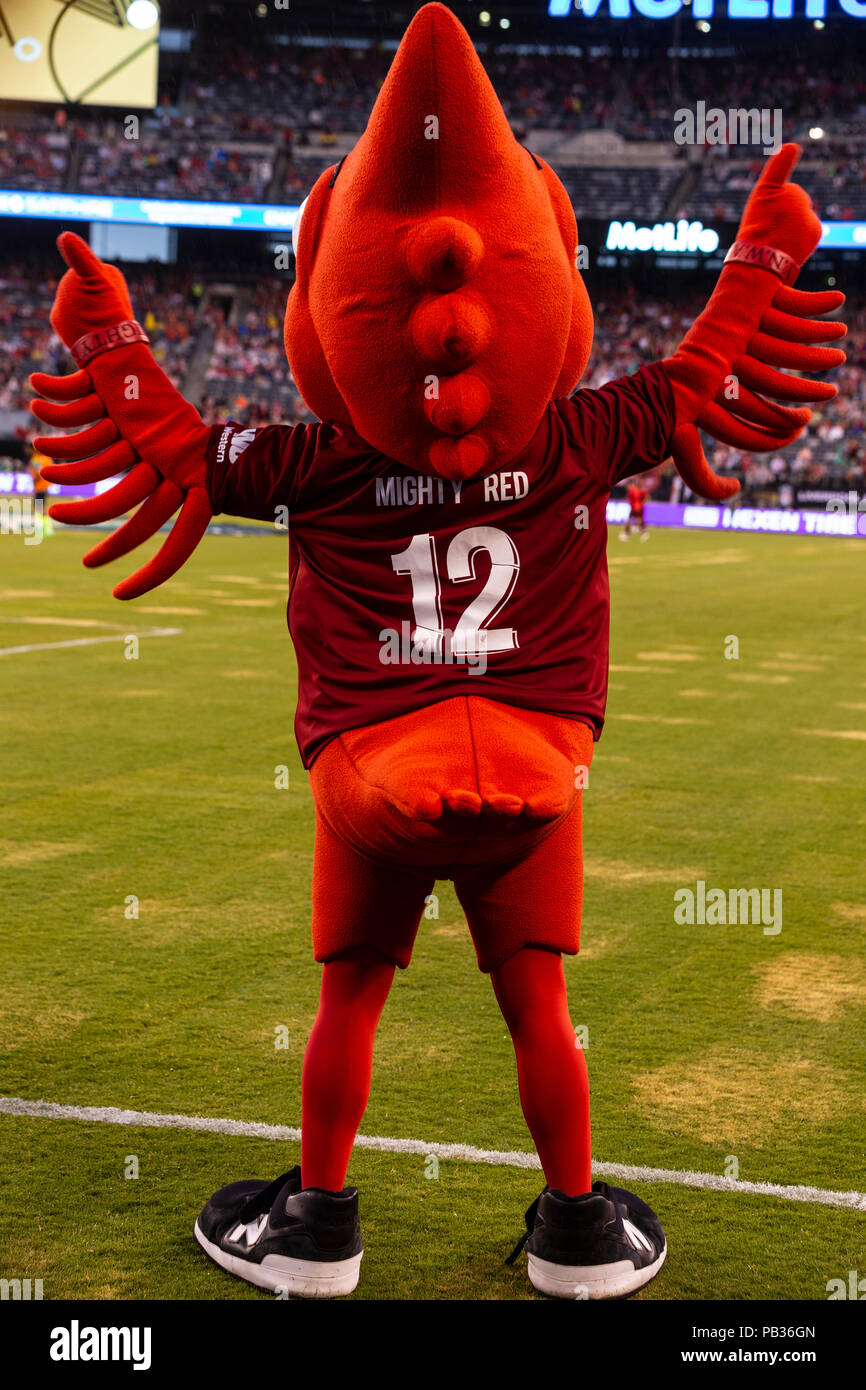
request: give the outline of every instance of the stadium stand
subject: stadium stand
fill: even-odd
[[[852,53],[817,71],[788,49],[699,57],[687,51],[648,64],[639,50],[619,55],[501,43],[478,46],[518,138],[552,163],[569,191],[579,220],[698,218],[709,224],[735,221],[762,163],[760,150],[732,146],[678,146],[673,138],[675,112],[722,90],[727,105],[760,103],[782,110],[784,138],[800,138],[808,145],[797,176],[825,219],[866,218],[866,76]],[[323,168],[339,160],[361,132],[391,59],[393,46],[335,40],[257,49],[228,45],[201,28],[188,52],[163,55],[158,108],[140,115],[132,134],[121,111],[79,107],[74,114],[0,102],[0,188],[247,202],[299,203]],[[128,267],[128,277],[159,361],[210,421],[230,417],[244,424],[310,420],[285,361],[281,329],[289,276],[228,275],[216,290],[216,272],[200,257],[186,270]],[[834,375],[840,397],[817,410],[804,439],[767,460],[712,445],[713,466],[741,477],[745,498],[770,495],[791,481],[864,486],[866,395],[866,300],[854,294],[847,308],[849,365]],[[596,386],[671,351],[704,302],[705,288],[669,300],[592,286],[598,330],[584,385]],[[0,324],[7,350],[0,364],[0,411],[22,428],[31,370],[61,371],[68,359],[47,324],[56,282],[13,264],[0,277]]]

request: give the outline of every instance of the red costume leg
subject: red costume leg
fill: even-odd
[[[549,1186],[573,1197],[591,1189],[589,1099],[588,1075],[583,1050],[578,1046],[569,1014],[562,957],[550,951],[527,947],[517,952],[492,972],[493,986],[515,1048],[521,1104]]]
[[[323,968],[320,1002],[305,1053],[302,1084],[302,1185],[338,1192],[343,1189],[353,1143],[369,1098],[375,1031],[393,979],[395,965],[373,949],[361,947],[345,957],[328,962]]]

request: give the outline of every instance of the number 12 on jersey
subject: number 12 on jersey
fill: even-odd
[[[465,608],[450,638],[452,653],[456,656],[469,656],[514,650],[519,646],[516,629],[509,627],[494,628],[490,625],[507,603],[516,585],[520,567],[519,555],[511,538],[502,529],[486,526],[465,528],[451,539],[446,556],[447,580],[458,585],[476,579],[476,558],[484,551],[490,558],[490,573],[484,586]],[[414,624],[413,643],[442,655],[447,631],[444,627],[441,604],[442,581],[437,562],[435,538],[430,532],[415,535],[405,550],[391,557],[394,572],[411,577]]]

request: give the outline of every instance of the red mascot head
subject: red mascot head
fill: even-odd
[[[592,343],[592,312],[577,268],[577,227],[568,195],[551,169],[517,142],[466,31],[444,5],[432,3],[419,10],[403,39],[360,141],[341,164],[324,172],[311,190],[296,232],[297,277],[286,310],[285,345],[292,372],[306,403],[323,421],[346,424],[382,453],[418,471],[457,479],[500,468],[522,450],[534,433],[550,400],[573,391],[583,373]]]

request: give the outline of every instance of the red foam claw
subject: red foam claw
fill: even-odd
[[[802,316],[816,316],[835,311],[845,303],[845,294],[837,290],[815,291],[805,291],[782,285],[777,291],[773,299],[773,306],[781,311]]]
[[[30,374],[29,381],[32,389],[40,396],[63,402],[75,400],[92,392],[93,386],[89,373],[82,369],[69,375],[56,376],[38,372]]]
[[[840,339],[847,334],[847,326],[840,321],[816,320],[783,312],[772,306],[763,316],[760,327],[763,332],[794,343],[824,343]]]
[[[781,433],[793,428],[799,429],[809,423],[812,413],[807,407],[791,409],[766,400],[750,390],[740,381],[739,386],[739,394],[736,400],[728,400],[722,390],[716,397],[716,403],[738,417],[749,422]]]
[[[827,371],[845,362],[846,354],[839,349],[792,343],[758,331],[747,345],[749,354],[768,365],[803,370],[822,372]]]
[[[688,423],[678,427],[671,440],[671,456],[679,474],[695,494],[712,501],[725,501],[739,491],[740,484],[734,478],[722,478],[714,472],[705,458],[697,430],[693,424]]]
[[[107,449],[91,458],[74,462],[61,464],[51,463],[43,465],[40,470],[41,476],[51,483],[80,485],[103,481],[130,468],[137,461],[137,455],[131,445],[125,440],[119,439]]]
[[[119,484],[96,497],[53,504],[49,509],[49,517],[68,524],[88,525],[103,522],[123,514],[139,504],[157,487],[160,476],[149,464],[139,463]]]
[[[30,404],[30,409],[37,419],[50,426],[72,428],[93,423],[106,417],[105,405],[94,392],[88,395],[65,403],[60,403],[37,397]]]
[[[104,277],[105,267],[86,242],[76,234],[71,232],[64,232],[57,238],[57,245],[68,267],[85,278],[100,279]]]
[[[78,460],[88,458],[108,447],[119,438],[119,433],[112,420],[106,417],[90,427],[72,435],[37,436],[33,441],[33,448],[55,460]]]
[[[771,397],[786,400],[819,402],[831,399],[838,394],[838,388],[832,383],[790,376],[746,354],[734,362],[732,371],[741,385]]]
[[[802,148],[792,141],[781,146],[765,164],[755,186],[767,189],[775,187],[780,187],[788,181],[801,156]]]
[[[83,564],[89,568],[96,568],[128,553],[156,534],[180,506],[184,496],[183,491],[174,483],[164,478],[157,488],[128,520],[102,540],[83,557]]]
[[[750,425],[734,416],[715,403],[708,403],[700,413],[697,423],[721,442],[736,448],[760,451],[781,447],[794,441],[802,432],[803,424],[784,433]]]
[[[179,516],[167,538],[158,552],[148,563],[131,576],[116,586],[113,592],[116,598],[126,600],[138,597],[158,586],[174,575],[194,551],[205,532],[212,516],[209,498],[206,489],[198,487],[190,489]]]

